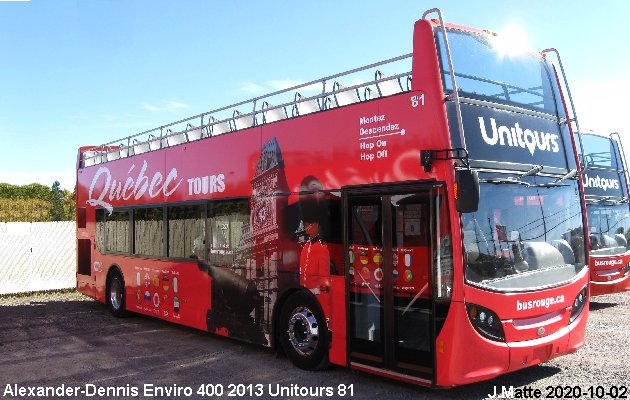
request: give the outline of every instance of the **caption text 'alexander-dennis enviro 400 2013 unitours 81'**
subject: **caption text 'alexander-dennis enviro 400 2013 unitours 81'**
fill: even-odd
[[[78,291],[107,304],[114,314],[134,312],[263,345],[281,348],[299,368],[314,369],[330,363],[422,385],[449,386],[479,381],[536,364],[583,347],[587,314],[589,273],[586,259],[583,208],[575,145],[558,77],[564,74],[550,62],[558,53],[514,52],[514,47],[499,34],[445,23],[439,10],[429,10],[414,26],[412,53],[219,109],[105,145],[80,148],[77,170]],[[303,95],[313,84],[322,89],[317,95]]]

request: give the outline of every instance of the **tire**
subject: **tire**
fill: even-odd
[[[328,328],[321,308],[315,299],[303,292],[299,292],[290,296],[282,309],[278,329],[281,345],[288,358],[298,367],[305,370],[315,370],[325,368],[328,364]]]
[[[125,287],[124,279],[120,271],[116,268],[111,271],[108,276],[106,288],[106,300],[107,306],[112,315],[119,317],[123,317],[127,315],[125,308],[126,304]]]

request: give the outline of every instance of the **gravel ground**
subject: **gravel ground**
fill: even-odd
[[[144,316],[119,319],[110,316],[104,306],[72,291],[0,297],[0,398],[45,398],[41,396],[11,396],[6,385],[29,386],[80,386],[139,388],[141,394],[144,383],[165,387],[193,388],[192,398],[201,398],[195,392],[204,384],[223,385],[225,392],[220,398],[227,398],[229,384],[262,384],[262,398],[308,399],[316,396],[284,395],[273,397],[270,387],[330,387],[336,389],[341,385],[353,385],[353,399],[483,399],[503,387],[540,389],[543,397],[549,393],[548,387],[580,385],[583,389],[600,384],[606,391],[613,386],[629,386],[630,344],[627,331],[630,324],[630,293],[603,296],[592,299],[586,346],[576,353],[555,359],[541,365],[505,375],[489,381],[446,390],[433,390],[384,379],[338,367],[318,372],[306,372],[293,367],[287,359],[275,357],[271,350],[230,340]],[[136,398],[144,396],[120,395],[96,395],[87,398]],[[570,398],[592,398],[587,392]],[[181,396],[156,396],[152,398],[187,398]],[[616,398],[607,393],[598,398]],[[85,394],[63,398],[85,398]],[[561,392],[551,396],[559,399]],[[337,391],[331,397],[339,398]]]

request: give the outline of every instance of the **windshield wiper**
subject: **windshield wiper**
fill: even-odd
[[[518,184],[522,185],[531,186],[529,183],[525,182],[522,181],[517,178],[513,178],[511,177],[509,178],[485,178],[481,179],[481,182],[496,184]]]
[[[523,177],[536,175],[542,171],[543,170],[543,166],[541,165],[533,165],[531,169],[525,173],[519,176],[522,178]]]
[[[529,186],[533,186],[528,183],[520,180],[524,177],[537,175],[539,173],[543,170],[543,165],[533,165],[528,171],[522,174],[515,177],[499,178],[485,178],[480,180],[483,182],[498,184],[517,184]]]
[[[617,204],[628,203],[628,198],[624,198],[616,199],[611,196],[607,196],[602,198],[595,201],[592,201],[591,204],[609,203],[613,204]]]
[[[568,173],[553,181],[548,183],[533,185],[535,187],[550,187],[563,186],[567,186],[562,184],[565,180],[574,178],[577,174],[577,169],[573,169],[568,172]]]
[[[614,202],[612,199],[614,198],[611,196],[606,196],[602,198],[592,202],[594,204],[598,204],[606,202]]]

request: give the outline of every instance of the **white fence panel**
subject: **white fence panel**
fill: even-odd
[[[60,221],[58,222],[18,222],[0,223],[0,294],[70,288],[75,287],[76,277],[76,244],[75,221]]]

